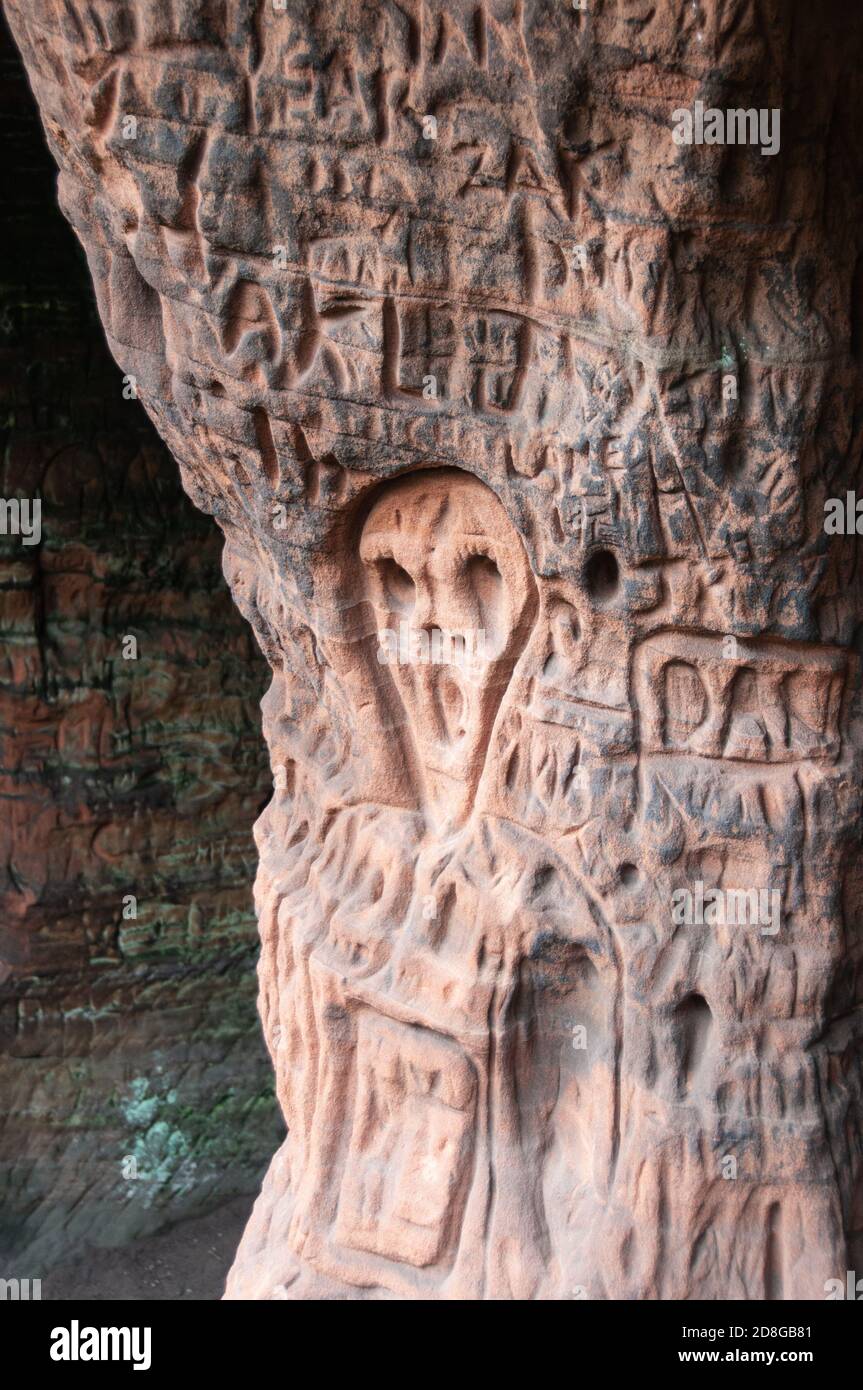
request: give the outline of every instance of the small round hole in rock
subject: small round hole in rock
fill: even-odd
[[[625,862],[619,866],[618,874],[621,884],[628,889],[634,888],[638,883],[640,876],[638,869],[633,863]]]
[[[598,550],[590,556],[585,569],[585,582],[589,594],[594,601],[601,604],[610,602],[618,591],[620,578],[618,561],[610,550]]]

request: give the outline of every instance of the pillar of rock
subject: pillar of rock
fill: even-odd
[[[109,344],[177,458],[186,490],[225,532],[225,574],[274,671],[263,709],[276,790],[259,823],[260,1008],[290,1134],[269,1172],[228,1282],[229,1298],[813,1298],[863,1260],[860,1110],[861,952],[859,623],[863,612],[855,535],[836,532],[830,504],[859,486],[862,334],[859,6],[806,0],[332,0],[5,0],[61,171],[60,202],[86,248]]]

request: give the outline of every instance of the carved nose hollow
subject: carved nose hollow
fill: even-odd
[[[435,630],[446,626],[450,614],[446,596],[428,575],[424,574],[418,578],[415,601],[412,613],[412,624],[417,630],[426,632],[430,635]]]

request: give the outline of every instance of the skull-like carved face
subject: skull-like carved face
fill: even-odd
[[[483,483],[456,470],[444,469],[413,475],[388,487],[371,508],[361,535],[360,554],[366,570],[379,638],[378,660],[390,669],[413,732],[425,782],[425,798],[437,819],[457,821],[468,812],[477,786],[497,709],[524,640],[533,589],[530,570],[520,541],[499,501]]]

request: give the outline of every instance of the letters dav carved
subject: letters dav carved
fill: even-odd
[[[643,752],[695,753],[699,756],[771,763],[836,757],[840,748],[839,723],[847,657],[840,649],[816,648],[765,641],[750,641],[667,632],[647,639],[636,651],[633,666],[634,697],[640,714],[641,748]]]

